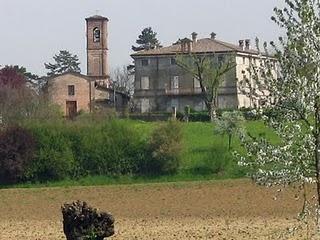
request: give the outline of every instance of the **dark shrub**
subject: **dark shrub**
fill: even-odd
[[[27,166],[30,162],[34,154],[35,146],[35,141],[33,135],[27,130],[23,128],[19,127],[12,127],[0,133],[0,184],[14,184],[20,182],[23,178],[25,170]]]
[[[148,174],[170,174],[175,173],[178,171],[180,164],[180,157],[182,150],[182,129],[180,123],[172,120],[164,124],[162,124],[152,132],[149,142],[149,155],[144,162],[141,162],[140,169],[143,173]]]
[[[189,117],[189,121],[192,122],[209,122],[210,120],[210,115],[209,117],[208,112],[194,112],[190,113]]]
[[[32,130],[37,140],[36,152],[35,156],[33,160],[29,166],[26,172],[26,176],[27,180],[36,181],[61,180],[70,176],[71,176],[76,166],[73,153],[71,147],[71,143],[69,139],[64,136],[64,128],[61,126],[55,127],[48,125],[40,126],[42,125],[36,125]]]

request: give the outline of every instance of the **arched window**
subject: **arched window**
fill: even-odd
[[[101,33],[99,28],[94,28],[93,33],[93,42],[100,42],[100,37]]]

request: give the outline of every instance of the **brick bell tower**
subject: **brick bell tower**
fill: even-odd
[[[108,63],[108,18],[98,15],[87,18],[86,17],[87,39],[87,75],[103,79],[107,78],[109,74]]]

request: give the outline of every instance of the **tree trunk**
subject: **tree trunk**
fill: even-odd
[[[320,139],[319,132],[317,137],[316,135],[316,146],[315,151],[316,167],[316,172],[317,188],[317,193],[318,207],[320,210]]]
[[[231,148],[232,136],[233,135],[229,134],[228,139],[228,148],[230,152]]]
[[[319,221],[320,201],[320,125],[319,127],[320,121],[320,102],[318,98],[316,99],[315,110],[315,130],[314,134],[315,140],[315,163],[316,173],[317,193],[317,214],[318,228],[320,227],[319,225]]]
[[[215,104],[215,103],[213,100],[210,104],[210,109],[209,114],[211,122],[213,122],[217,117],[216,109]]]

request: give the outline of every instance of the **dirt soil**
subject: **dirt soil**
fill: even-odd
[[[156,239],[214,239],[218,240],[259,239],[305,239],[309,233],[305,229],[288,236],[287,230],[297,225],[295,218],[302,206],[302,202],[295,195],[295,189],[289,189],[278,193],[276,189],[269,189],[257,186],[247,180],[229,180],[216,182],[159,184],[120,186],[85,187],[0,190],[0,240],[50,240],[65,239],[62,229],[62,217],[60,209],[61,205],[66,202],[71,202],[78,199],[86,201],[93,206],[113,214],[116,220],[116,235],[110,239],[120,240],[135,239],[151,240]]]

